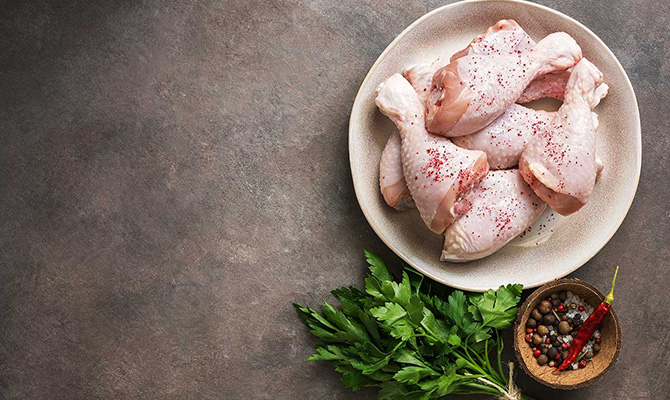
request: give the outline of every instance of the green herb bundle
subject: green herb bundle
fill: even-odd
[[[466,294],[461,291],[453,291],[445,301],[432,293],[432,286],[423,282],[422,275],[406,267],[400,282],[395,281],[380,257],[365,251],[371,274],[365,279],[365,293],[353,287],[344,287],[330,292],[340,300],[340,310],[325,302],[321,313],[298,304],[294,305],[313,335],[317,336],[322,342],[308,361],[323,360],[330,361],[341,374],[344,384],[354,390],[364,387],[379,387],[378,399],[435,399],[450,394],[487,394],[512,399],[531,399],[519,394],[503,373],[501,358],[503,343],[498,331],[509,327],[515,319],[522,285],[501,286],[497,291],[490,290],[482,294]]]

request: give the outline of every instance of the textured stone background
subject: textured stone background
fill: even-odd
[[[412,21],[445,1],[153,1],[4,1],[0,2],[0,320],[0,398],[7,399],[158,399],[373,399],[372,390],[353,396],[327,364],[304,363],[314,344],[289,304],[296,300],[316,306],[337,285],[360,284],[365,270],[361,253],[364,246],[397,262],[368,226],[355,200],[348,164],[346,123],[354,96],[366,72],[386,45]],[[643,128],[644,163],[638,195],[625,222],[610,244],[574,275],[606,288],[614,263],[624,266],[618,282],[616,306],[626,338],[619,362],[604,379],[588,389],[568,393],[551,391],[521,376],[520,383],[531,395],[546,399],[657,399],[669,397],[670,339],[667,284],[670,190],[668,182],[670,76],[669,7],[665,1],[613,1],[548,0],[542,2],[581,20],[609,45],[630,75],[638,96]]]

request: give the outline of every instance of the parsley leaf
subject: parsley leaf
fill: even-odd
[[[425,377],[430,376],[439,376],[440,374],[427,367],[417,366],[407,366],[402,369],[396,373],[393,377],[396,380],[400,382],[405,382],[409,384],[417,384],[419,380]]]
[[[482,319],[482,325],[492,327],[498,329],[504,329],[510,326],[516,318],[517,310],[516,306],[520,299],[522,289],[522,285],[509,285],[500,287],[496,293],[490,289],[483,294],[477,301],[472,303],[477,307]]]
[[[367,261],[369,265],[369,268],[373,276],[383,282],[386,281],[391,281],[392,277],[385,264],[383,260],[377,255],[366,250],[364,252]]]

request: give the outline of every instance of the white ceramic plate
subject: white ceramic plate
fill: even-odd
[[[435,280],[454,287],[474,291],[481,291],[507,283],[521,283],[526,288],[536,287],[553,279],[562,277],[577,269],[595,255],[610,239],[623,221],[635,194],[641,168],[641,132],[638,108],[634,92],[627,75],[614,55],[594,33],[572,18],[546,7],[523,1],[485,1],[460,2],[437,9],[423,16],[401,33],[385,50],[370,70],[359,91],[352,109],[349,131],[349,146],[351,167],[356,194],[360,205],[367,219],[380,238],[398,255],[418,270]],[[496,253],[484,259],[462,264],[439,262],[443,238],[428,231],[415,209],[399,213],[386,205],[380,193],[378,180],[380,155],[388,137],[394,130],[393,124],[378,111],[374,103],[374,91],[377,85],[393,73],[400,72],[404,67],[417,62],[431,62],[439,56],[450,56],[467,45],[470,40],[501,19],[515,19],[536,41],[557,30],[567,32],[580,44],[586,57],[600,68],[610,89],[609,94],[597,108],[600,123],[597,146],[598,153],[606,167],[590,201],[582,210],[568,217],[555,218],[545,215],[553,224],[539,236],[530,235],[512,242]]]

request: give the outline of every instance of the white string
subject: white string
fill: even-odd
[[[521,393],[518,388],[514,383],[513,376],[514,363],[509,361],[509,381],[507,390],[500,386],[482,377],[479,377],[476,379],[482,382],[497,389],[501,394],[497,399],[504,400],[521,400]]]

